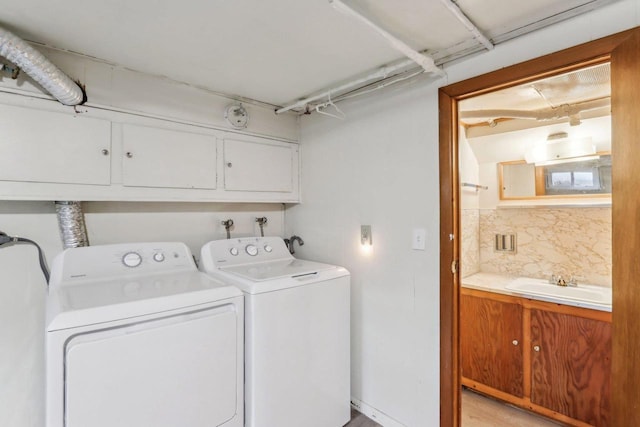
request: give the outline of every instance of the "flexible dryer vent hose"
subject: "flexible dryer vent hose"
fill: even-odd
[[[86,246],[90,246],[89,245],[81,202],[73,201],[56,201],[55,203],[59,227],[61,237],[64,249]]]
[[[78,105],[87,100],[82,88],[39,52],[26,42],[14,34],[0,27],[0,55],[10,61],[21,69],[61,103],[68,106]]]

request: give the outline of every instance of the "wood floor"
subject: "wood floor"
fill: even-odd
[[[463,390],[462,395],[462,427],[551,427],[561,425],[544,418],[494,400],[468,390]]]
[[[468,390],[463,390],[462,395],[462,427],[555,427],[562,424],[557,424],[551,421],[511,406],[506,405]],[[352,420],[343,427],[382,427],[382,426],[354,409],[352,409]]]

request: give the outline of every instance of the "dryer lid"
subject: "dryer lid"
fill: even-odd
[[[117,279],[86,281],[52,290],[47,299],[47,330],[52,331],[136,317],[219,301],[242,295],[241,291],[234,287],[220,282],[198,271],[140,276]]]

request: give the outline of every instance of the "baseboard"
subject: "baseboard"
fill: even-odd
[[[397,421],[389,416],[367,404],[363,402],[358,399],[351,397],[351,406],[357,410],[371,419],[384,427],[408,427],[403,424]]]

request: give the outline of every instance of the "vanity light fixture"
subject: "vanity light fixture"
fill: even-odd
[[[596,160],[600,159],[600,155],[591,155],[587,156],[583,156],[579,157],[569,158],[539,162],[535,162],[535,166],[548,166],[566,163],[584,162],[587,161]]]
[[[530,164],[534,164],[537,166],[554,162],[559,163],[567,161],[578,161],[586,156],[592,156],[596,155],[596,148],[592,141],[591,137],[579,138],[568,138],[567,133],[563,132],[550,135],[545,143],[537,145],[525,153],[525,161]]]

